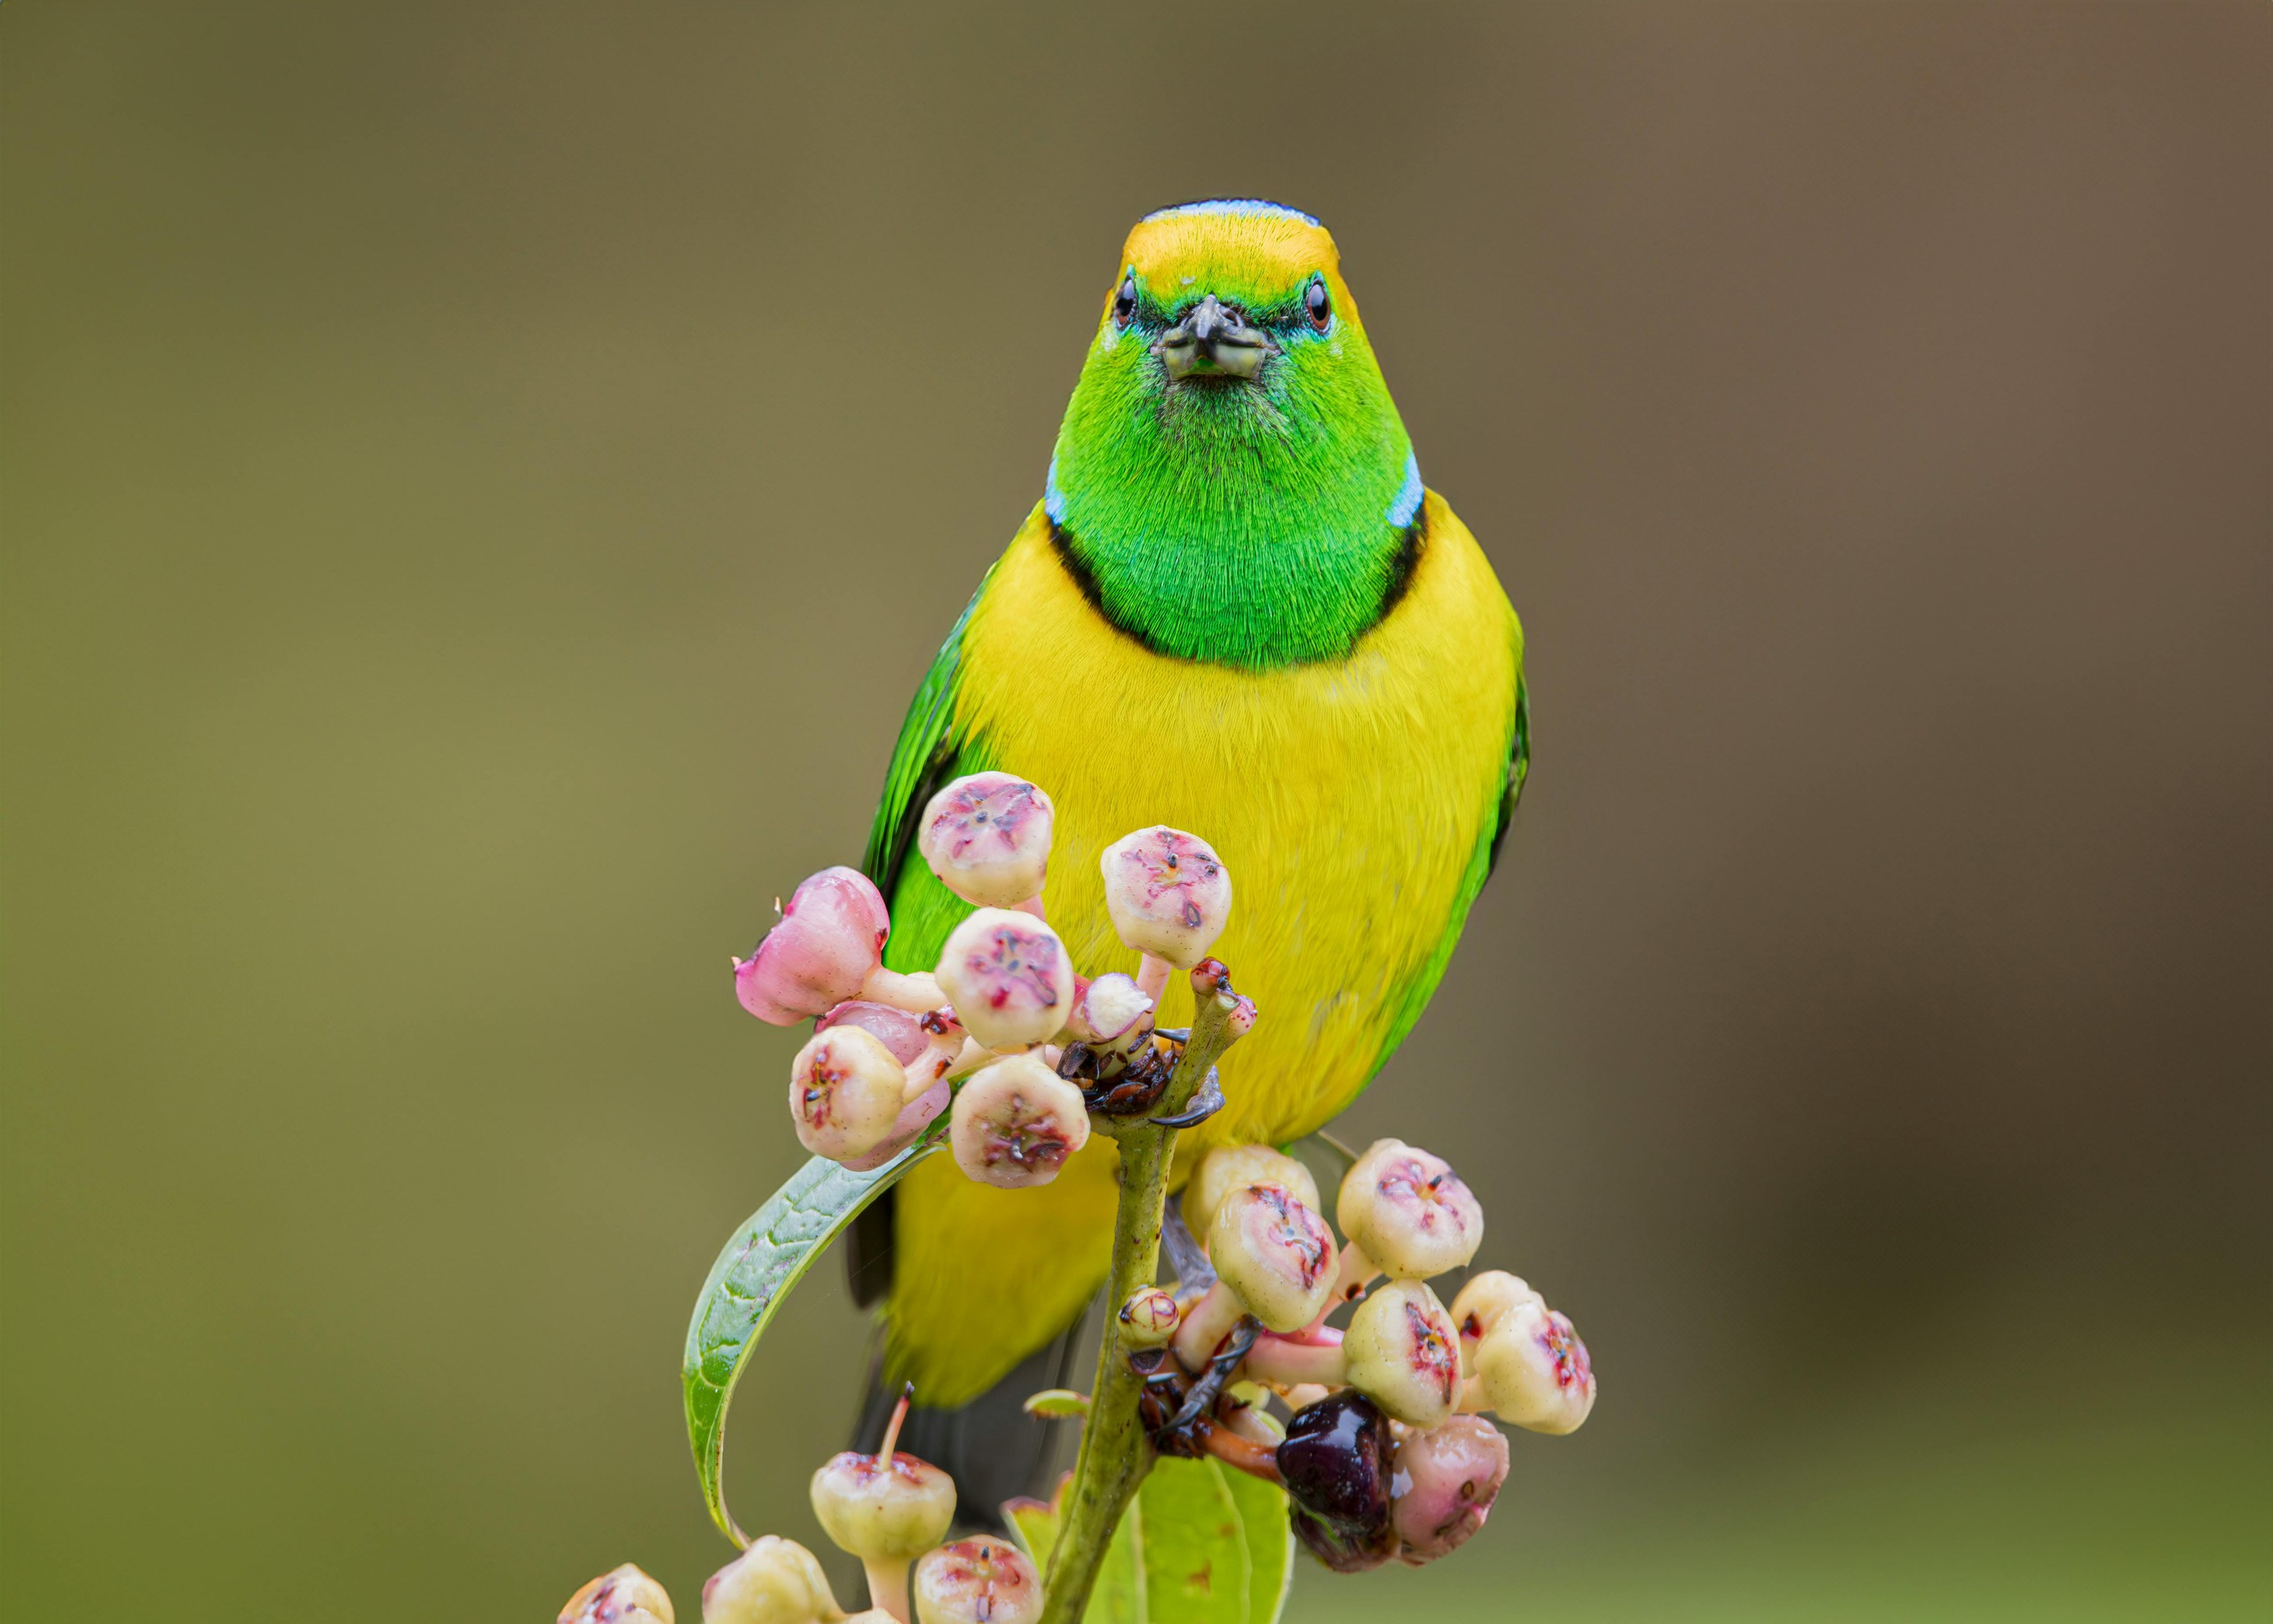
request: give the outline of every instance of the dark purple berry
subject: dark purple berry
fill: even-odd
[[[1365,1535],[1345,1533],[1295,1507],[1289,1517],[1294,1534],[1311,1553],[1330,1570],[1338,1573],[1359,1573],[1385,1564],[1397,1551],[1399,1542],[1392,1526],[1386,1520],[1379,1531]]]
[[[1285,1440],[1277,1448],[1277,1461],[1289,1494],[1300,1509],[1345,1534],[1368,1540],[1390,1525],[1393,1438],[1385,1415],[1372,1401],[1355,1390],[1343,1390],[1303,1408],[1290,1418]]]

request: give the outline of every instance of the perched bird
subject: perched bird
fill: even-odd
[[[1055,800],[1057,836],[1043,896],[1048,915],[1084,970],[1135,967],[1106,918],[1098,853],[1124,832],[1166,822],[1211,842],[1233,875],[1237,901],[1216,949],[1263,1018],[1222,1068],[1228,1106],[1178,1147],[1184,1166],[1216,1143],[1287,1141],[1321,1127],[1366,1086],[1428,1003],[1507,831],[1528,766],[1520,625],[1484,553],[1422,474],[1325,228],[1298,210],[1244,198],[1187,203],[1146,215],[1129,234],[1054,449],[1042,498],[985,578],[917,692],[899,736],[863,866],[891,900],[890,967],[928,970],[967,907],[939,883],[914,848],[917,817],[939,786],[958,774],[998,768],[1040,783]],[[872,1431],[903,1380],[916,1385],[905,1446],[954,1472],[972,1512],[1035,1488],[1036,1433],[1018,1401],[1067,1377],[1068,1333],[1106,1277],[1114,1198],[1114,1146],[1097,1134],[1051,1185],[1013,1192],[973,1183],[944,1157],[922,1164],[855,1231],[855,1297],[883,1302],[887,1340]],[[1162,1024],[1189,1020],[1190,991],[1172,984]]]

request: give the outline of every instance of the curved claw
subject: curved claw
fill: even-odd
[[[1154,1125],[1176,1129],[1190,1128],[1204,1121],[1224,1107],[1226,1103],[1216,1070],[1211,1067],[1188,1108],[1184,1112],[1172,1116],[1158,1116],[1149,1119]]]
[[[1209,1362],[1208,1369],[1199,1378],[1163,1430],[1178,1433],[1209,1413],[1232,1374],[1251,1351],[1262,1330],[1261,1322],[1253,1315],[1243,1315]]]

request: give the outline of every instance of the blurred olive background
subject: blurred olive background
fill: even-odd
[[[2265,1617],[2273,1347],[2266,1167],[2273,945],[2269,149],[2273,17],[2262,5],[1567,4],[1483,7],[67,6],[16,0],[4,9],[5,1112],[4,1557],[12,1618],[536,1620],[592,1572],[636,1558],[681,1598],[727,1554],[697,1503],[676,1386],[684,1319],[717,1246],[800,1159],[780,1105],[790,1039],[739,1013],[725,971],[800,875],[858,854],[905,701],[981,572],[1031,504],[1126,226],[1151,206],[1227,192],[1294,201],[1332,226],[1428,473],[1481,536],[1529,627],[1538,753],[1522,820],[1433,1011],[1347,1124],[1452,1150],[1491,1212],[1489,1251],[1572,1311],[1597,1354],[1604,1402],[1574,1439],[1517,1438],[1516,1476],[1485,1539],[1430,1572],[1302,1580],[1297,1620],[1459,1603],[1466,1618],[1838,1620]],[[850,1424],[865,1334],[831,1264],[797,1299],[742,1390],[730,1480],[746,1523],[818,1542],[802,1485]]]

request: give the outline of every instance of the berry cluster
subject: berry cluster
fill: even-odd
[[[1310,1169],[1269,1145],[1218,1146],[1191,1169],[1165,1227],[1180,1287],[1144,1286],[1120,1305],[1100,1386],[1117,1384],[1119,1426],[1131,1453],[1214,1457],[1286,1489],[1295,1537],[1336,1571],[1435,1560],[1481,1527],[1509,1468],[1507,1440],[1484,1413],[1542,1433],[1573,1431],[1592,1408],[1596,1380],[1572,1323],[1517,1278],[1497,1271],[1470,1275],[1448,1310],[1427,1282],[1470,1264],[1483,1235],[1481,1206],[1445,1161],[1387,1138],[1352,1159],[1336,1196],[1337,1242]],[[948,1117],[946,1138],[957,1165],[973,1180],[1013,1190],[1050,1182],[1098,1126],[1145,1163],[1157,1221],[1176,1130],[1201,1122],[1224,1102],[1212,1062],[1258,1019],[1210,952],[1233,900],[1226,867],[1199,836],[1160,826],[1125,835],[1101,855],[1107,914],[1138,969],[1081,975],[1041,906],[1056,812],[1043,789],[994,771],[951,781],[924,808],[916,845],[935,875],[971,907],[927,972],[883,968],[892,923],[882,893],[863,874],[835,867],[806,879],[733,979],[741,1005],[772,1025],[814,1022],[792,1066],[788,1105],[798,1138],[813,1153],[859,1172],[884,1167]],[[1043,1613],[1043,1580],[1026,1552],[991,1536],[949,1541],[957,1493],[946,1473],[894,1447],[909,1403],[905,1395],[876,1454],[839,1454],[813,1475],[811,1501],[824,1532],[866,1569],[872,1624],[1025,1624]],[[846,1618],[811,1550],[766,1535],[712,1577],[703,1589],[703,1624],[834,1624]],[[651,1577],[626,1565],[578,1590],[559,1624],[675,1624],[669,1598]],[[1189,1032],[1158,1028],[1154,1013],[1174,970],[1188,973],[1198,1014]],[[1152,1266],[1132,1249],[1123,1284]],[[1088,1414],[1096,1400],[1053,1394]]]
[[[1205,992],[1233,1000],[1232,1036],[1250,1027],[1255,1015],[1206,954],[1225,923],[1232,898],[1229,873],[1204,840],[1165,826],[1131,833],[1105,849],[1101,860],[1108,911],[1121,942],[1140,955],[1137,973],[1079,974],[1041,905],[1055,811],[1043,789],[1004,772],[987,772],[952,780],[925,807],[917,847],[939,879],[975,909],[950,934],[931,971],[908,974],[882,966],[892,924],[881,892],[858,871],[833,867],[804,881],[749,959],[734,961],[736,994],[750,1013],[779,1026],[812,1018],[815,1031],[793,1061],[789,1104],[799,1140],[812,1153],[859,1171],[879,1167],[911,1144],[947,1109],[954,1159],[972,1179],[1003,1188],[1048,1184],[1089,1137],[1091,1112],[1129,1116],[1151,1109],[1172,1074],[1184,1034],[1158,1033],[1152,1017],[1172,969],[1192,970]]]
[[[1211,1455],[1287,1488],[1296,1536],[1329,1567],[1353,1572],[1396,1558],[1416,1565],[1449,1553],[1480,1528],[1509,1467],[1506,1441],[1481,1411],[1540,1433],[1570,1433],[1586,1419],[1596,1393],[1589,1357],[1569,1321],[1522,1280],[1500,1270],[1472,1274],[1447,1310],[1427,1281],[1471,1262],[1483,1235],[1483,1212],[1471,1191],[1440,1157],[1387,1138],[1354,1159],[1338,1191],[1334,1212],[1345,1240],[1336,1248],[1309,1168],[1263,1145],[1217,1148],[1193,1170],[1182,1198],[1185,1221],[1216,1274],[1212,1284],[1178,1295],[1148,1286],[1121,1305],[1118,1333],[1146,1388],[1143,1414],[1155,1447],[1164,1454]],[[1344,1329],[1327,1324],[1335,1310],[1355,1304]],[[1292,1413],[1282,1424],[1263,1406],[1274,1398]]]

